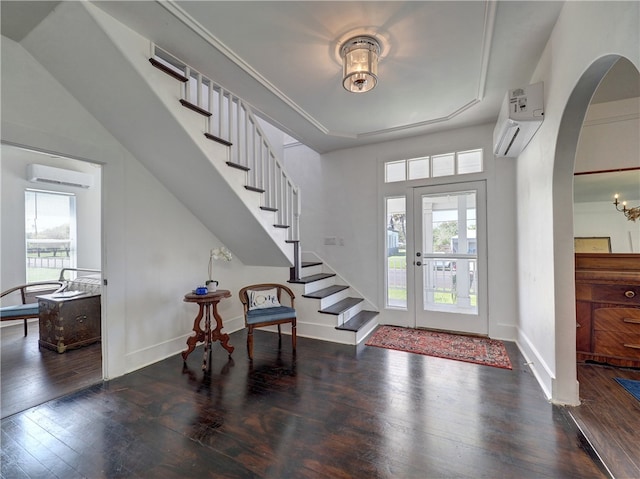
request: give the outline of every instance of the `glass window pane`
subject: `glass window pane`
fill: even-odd
[[[390,183],[388,182],[406,181],[406,160],[401,160],[397,161],[389,162],[385,163],[385,182]]]
[[[386,213],[386,307],[406,309],[407,305],[406,242],[406,197],[396,197],[394,198],[387,198],[385,207]]]
[[[476,191],[465,191],[454,194],[440,195],[426,195],[422,197],[423,217],[427,220],[423,225],[423,250],[426,254],[423,260],[423,310],[428,311],[448,311],[466,314],[477,314],[477,287],[476,200]],[[472,256],[458,257],[459,253]]]
[[[432,176],[436,177],[452,175],[455,173],[454,166],[454,153],[449,153],[449,154],[433,156],[432,159]]]
[[[458,152],[458,174],[464,174],[477,172],[481,172],[483,167],[483,153],[482,148],[478,150],[469,150],[471,151]]]
[[[26,249],[26,281],[31,282],[58,279],[61,269],[67,267],[75,267],[75,256],[76,252],[75,243],[76,234],[75,203],[75,196],[50,192],[27,190],[25,194],[25,227]]]
[[[425,157],[421,158],[417,158],[408,160],[409,180],[415,179],[428,178],[429,176],[429,157]]]

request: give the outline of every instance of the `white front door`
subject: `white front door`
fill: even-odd
[[[480,334],[488,334],[486,271],[486,194],[484,181],[418,188],[414,189],[414,200],[415,250],[411,259],[415,267],[415,293],[416,327]]]

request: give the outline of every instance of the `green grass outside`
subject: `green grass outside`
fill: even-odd
[[[391,256],[389,257],[388,258],[388,268],[391,269],[402,269],[406,270],[406,256]]]
[[[434,295],[435,302],[438,304],[447,304],[454,305],[453,295],[448,292],[435,292]],[[407,301],[407,293],[406,289],[398,288],[393,288],[388,290],[388,299],[399,300]],[[471,298],[471,302],[475,307],[476,301],[476,297],[474,294]]]
[[[57,280],[60,273],[60,269],[56,268],[27,268],[27,282],[33,282],[51,280]]]

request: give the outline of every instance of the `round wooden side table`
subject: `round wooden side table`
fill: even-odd
[[[226,290],[219,290],[203,295],[198,295],[194,293],[187,293],[184,297],[184,302],[198,303],[199,307],[199,311],[197,316],[194,321],[193,328],[195,335],[187,338],[187,350],[182,353],[183,360],[186,361],[187,357],[195,348],[197,343],[202,342],[205,344],[203,365],[203,370],[207,370],[207,363],[211,348],[212,343],[216,341],[220,341],[222,347],[228,351],[229,357],[234,350],[234,347],[228,344],[229,338],[228,334],[220,332],[223,326],[221,318],[217,311],[217,305],[222,299],[231,297],[230,291]],[[211,328],[211,316],[215,317],[216,325],[214,329]],[[202,329],[201,323],[204,316],[204,330]]]

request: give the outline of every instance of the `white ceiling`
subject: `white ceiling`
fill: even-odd
[[[495,121],[506,91],[528,83],[564,2],[404,1],[379,2],[271,1],[99,1],[94,4],[207,75],[251,104],[261,115],[293,137],[319,152],[323,152],[458,127]],[[341,41],[361,32],[373,35],[383,43],[378,86],[372,91],[362,94],[347,93],[341,86],[341,68],[338,52]],[[19,42],[59,4],[55,1],[33,2],[1,0],[2,34]],[[594,103],[640,95],[640,77],[620,62],[608,75],[594,97]]]
[[[528,83],[564,2],[544,1],[443,1],[363,1],[359,2],[293,1],[97,1],[96,5],[244,99],[268,120],[293,137],[319,152],[328,151],[459,127],[495,121],[503,98],[508,90]],[[361,32],[377,37],[383,45],[378,87],[365,94],[348,93],[341,87],[341,66],[338,52],[341,41]],[[2,34],[19,42],[61,2],[53,1],[10,1],[2,0]],[[639,95],[638,84],[624,79],[594,97],[594,102]],[[632,92],[625,91],[630,85],[636,89]]]
[[[469,125],[494,121],[507,90],[527,84],[559,14],[563,2],[405,1],[378,2],[270,1],[244,2],[204,1],[142,2],[104,1],[96,5],[246,100],[272,122],[295,138],[320,152]],[[341,66],[338,54],[340,42],[361,32],[376,36],[383,44],[378,86],[372,91],[362,94],[347,93],[341,86]]]

